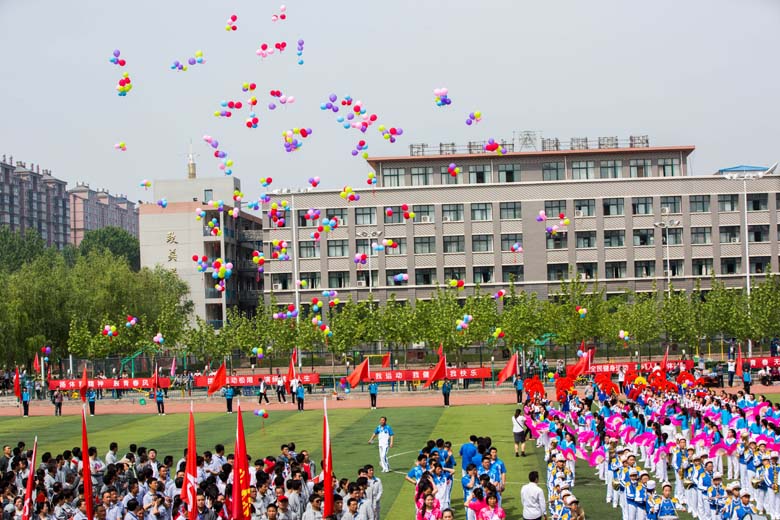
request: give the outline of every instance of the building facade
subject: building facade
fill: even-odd
[[[31,230],[37,231],[50,247],[61,249],[67,245],[70,237],[69,223],[70,219],[68,196],[66,190],[67,182],[52,176],[50,171],[32,164],[28,165],[21,161],[14,162],[12,157],[7,159],[4,154],[0,159],[0,226],[7,226],[13,231],[21,233]]]
[[[77,183],[75,188],[68,190],[68,194],[70,205],[70,242],[77,247],[83,239],[86,232],[110,226],[123,229],[132,235],[138,238],[138,228],[139,214],[136,204],[128,200],[125,195],[112,195],[105,189],[92,190],[87,183]]]
[[[453,279],[464,280],[467,294],[479,285],[485,292],[507,287],[511,279],[520,288],[546,297],[556,292],[562,280],[578,275],[604,284],[608,294],[668,288],[669,281],[677,288],[691,289],[698,280],[706,290],[713,274],[731,287],[745,286],[745,269],[756,278],[779,268],[780,179],[773,175],[743,183],[719,175],[689,176],[688,159],[694,146],[651,147],[646,137],[633,137],[624,147],[615,137],[602,142],[593,150],[580,140],[564,151],[557,140],[546,140],[541,151],[487,153],[473,143],[462,153],[453,145],[441,145],[434,155],[424,146],[412,145],[410,156],[370,158],[369,163],[379,177],[375,189],[360,190],[361,200],[347,203],[336,189],[277,194],[272,201],[288,200],[296,226],[277,227],[266,220],[265,233],[266,251],[273,240],[295,241],[292,260],[267,262],[265,289],[281,302],[308,301],[326,288],[338,290],[342,299],[350,295],[363,300],[371,292],[380,301],[394,294],[402,301],[429,297],[435,289]],[[317,223],[303,217],[309,208],[320,208],[322,217],[339,217],[339,227],[317,241],[311,237]],[[377,252],[371,245],[389,238],[399,246]],[[453,177],[447,168],[454,162],[463,172]],[[367,264],[355,263],[355,254],[368,254]],[[567,226],[558,222],[560,213],[570,220]],[[547,226],[560,226],[555,235],[546,231]],[[404,218],[403,204],[415,217]],[[522,245],[522,252],[512,251],[516,243]],[[537,221],[541,211],[548,220]]]

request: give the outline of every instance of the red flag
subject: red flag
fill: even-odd
[[[20,376],[18,367],[15,368],[14,383],[14,394],[20,402],[22,398],[21,383]]]
[[[40,372],[40,363],[38,354],[36,353],[34,360],[34,370],[36,373]]]
[[[176,358],[175,355],[172,359],[172,361],[170,371],[170,377],[173,378],[175,377],[176,373]]]
[[[510,358],[505,366],[499,373],[497,377],[496,385],[499,386],[506,380],[513,376],[518,376],[518,354],[514,353]]]
[[[214,378],[209,386],[207,391],[207,395],[211,395],[227,384],[226,373],[226,369],[224,361],[215,374]]]
[[[388,352],[382,357],[381,367],[384,368],[390,368],[391,364],[391,354],[392,353]]]
[[[26,485],[25,498],[22,513],[22,520],[30,520],[34,513],[34,486],[36,462],[37,450],[37,437],[36,435],[33,448],[32,458],[28,465],[29,470],[28,479]]]
[[[187,453],[185,467],[185,474],[180,496],[183,502],[187,503],[189,508],[189,520],[197,520],[198,513],[196,505],[197,483],[197,463],[196,442],[194,417],[191,404],[189,419],[188,438]]]
[[[441,357],[444,355],[443,352],[443,343],[440,343],[440,344],[437,351],[439,357]]]
[[[425,383],[423,388],[429,388],[432,383],[439,380],[446,378],[446,357],[441,357],[439,361],[435,367],[429,378]]]
[[[327,412],[327,400],[323,401],[324,408],[323,431],[323,469],[322,474],[324,490],[324,501],[322,514],[324,518],[333,514],[333,499],[334,495],[333,486],[333,465],[329,424]]]
[[[738,345],[738,350],[735,371],[735,375],[740,378],[744,377],[743,376],[743,360],[741,348],[741,344]]]
[[[233,481],[231,507],[232,505],[232,520],[250,520],[250,507],[252,500],[250,494],[249,467],[248,469],[247,451],[240,403],[239,401],[237,411],[238,410],[234,456]]]
[[[285,383],[286,390],[289,394],[290,390],[290,384],[291,380],[296,378],[296,371],[295,366],[297,359],[297,349],[294,348],[289,363],[287,375]]]
[[[347,378],[348,384],[349,382],[351,388],[355,388],[360,382],[369,379],[368,358],[361,362]]]
[[[583,354],[580,358],[578,362],[572,366],[567,367],[566,376],[575,379],[582,374],[586,372],[589,364],[589,356],[583,352]],[[580,347],[580,351],[584,351],[584,340],[583,340]]]
[[[88,453],[89,449],[86,420],[86,408],[82,407],[82,452],[81,456],[82,460],[82,479],[84,490],[84,497],[86,508],[86,514],[88,520],[94,518],[93,512],[94,498],[92,487],[91,465]]]
[[[159,387],[160,389],[159,376],[159,371],[156,363],[155,366],[153,378],[152,385],[153,392],[157,393],[156,392]]]
[[[81,397],[82,402],[86,402],[87,398],[88,383],[87,370],[86,363],[83,368],[83,372],[79,388],[79,392]]]

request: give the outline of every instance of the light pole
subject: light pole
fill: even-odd
[[[372,284],[372,280],[371,259],[373,251],[373,247],[372,240],[377,239],[382,235],[383,231],[372,230],[374,231],[362,231],[356,232],[356,236],[363,238],[367,238],[369,243],[368,264],[368,280],[367,282],[370,294],[372,294],[373,287]]]
[[[666,267],[667,291],[668,295],[671,296],[671,279],[670,262],[669,245],[668,232],[669,228],[676,228],[680,226],[680,220],[670,219],[667,218],[654,223],[654,227],[663,229],[665,234],[665,245]]]

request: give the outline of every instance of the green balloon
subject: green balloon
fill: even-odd
[[[141,405],[145,405],[146,403],[146,399],[144,398],[140,398],[139,400],[139,404]]]

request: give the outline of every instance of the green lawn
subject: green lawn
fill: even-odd
[[[400,473],[379,474],[384,483],[383,517],[389,519],[413,519],[412,486],[404,481],[402,474],[412,466],[418,451],[429,438],[441,437],[450,441],[457,447],[472,434],[491,436],[507,466],[509,483],[504,502],[508,518],[520,518],[519,489],[526,482],[529,470],[538,469],[544,480],[546,473],[542,459],[543,451],[535,449],[534,440],[528,443],[529,458],[514,458],[509,417],[515,409],[513,405],[440,408],[403,408],[373,411],[365,409],[331,410],[329,414],[333,444],[335,470],[338,476],[354,478],[359,465],[371,463],[379,469],[377,447],[366,442],[381,416],[386,413],[396,435],[394,448],[391,452],[391,466]],[[102,457],[110,441],[118,441],[121,453],[131,443],[156,448],[161,457],[170,453],[176,461],[181,457],[187,436],[187,414],[178,414],[164,417],[121,415],[89,417],[90,444],[98,447]],[[278,454],[280,444],[293,440],[299,449],[308,448],[317,462],[321,456],[321,414],[315,410],[300,414],[294,411],[272,412],[263,429],[263,420],[245,410],[245,426],[249,453],[254,458]],[[48,451],[55,453],[80,445],[80,416],[59,417],[0,418],[0,443],[14,444],[24,439],[30,447],[35,434],[39,435],[39,454]],[[604,501],[605,487],[594,475],[594,470],[581,463],[578,467],[575,494],[580,498],[589,518],[618,519],[619,512],[607,507]],[[220,413],[196,414],[198,450],[212,449],[217,442],[225,444],[227,451],[232,452],[235,433],[235,417]],[[463,497],[458,479],[453,487],[453,504],[458,505]],[[464,518],[462,508],[456,506],[456,518]],[[461,477],[459,467],[456,476]]]

